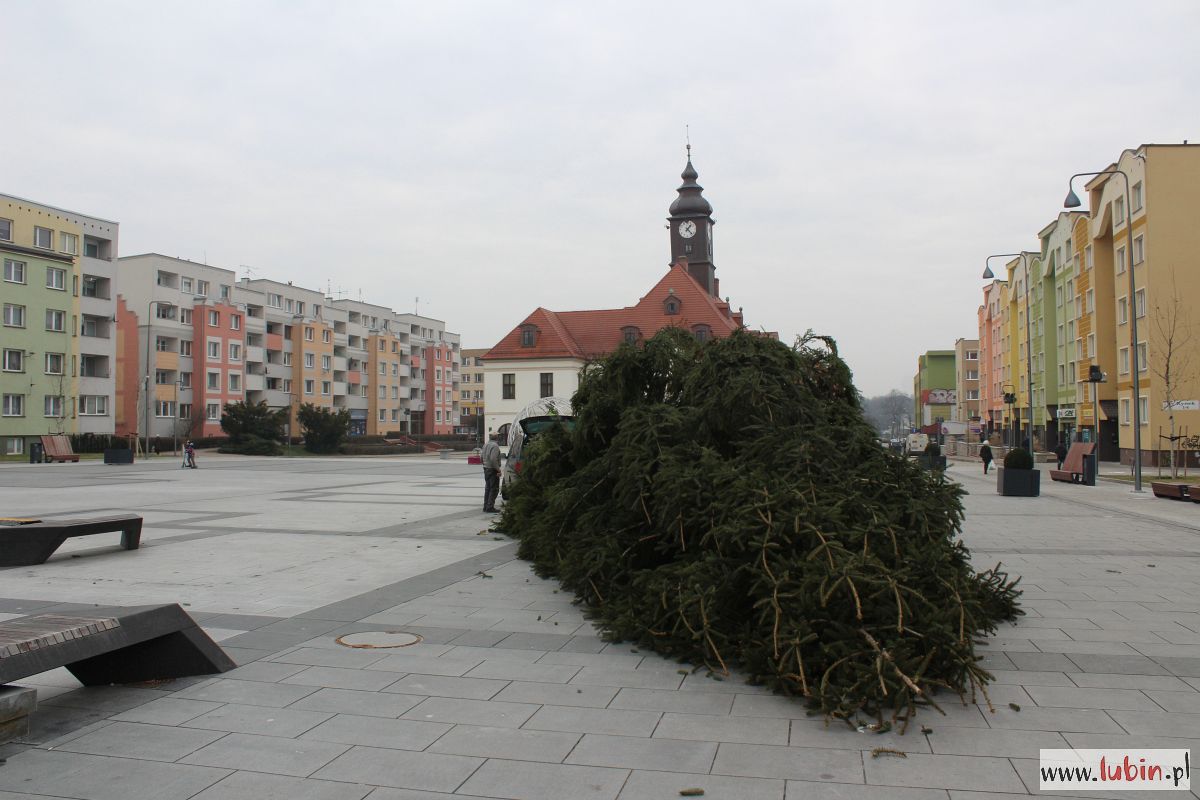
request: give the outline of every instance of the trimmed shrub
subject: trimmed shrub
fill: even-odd
[[[278,441],[251,436],[247,436],[238,442],[229,442],[218,448],[218,452],[223,453],[265,456],[276,456],[282,454],[282,448]]]
[[[349,410],[343,408],[335,412],[327,408],[305,403],[299,408],[298,419],[304,431],[304,445],[306,450],[316,453],[337,453],[340,445],[345,438],[349,429],[351,420]]]
[[[1021,448],[1015,448],[1006,454],[1004,460],[1004,467],[1007,469],[1033,469],[1035,465],[1032,455],[1026,450]]]

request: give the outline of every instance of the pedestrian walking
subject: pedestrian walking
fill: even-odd
[[[1068,451],[1064,443],[1060,441],[1057,445],[1054,451],[1057,459],[1057,469],[1062,470],[1065,459],[1067,457]]]
[[[979,454],[983,464],[983,470],[985,475],[988,474],[989,468],[993,460],[993,455],[989,444],[985,442],[980,446]]]
[[[500,449],[494,434],[484,446],[481,452],[481,459],[485,481],[485,490],[483,506],[483,511],[487,513],[496,513],[495,502],[499,492],[501,459]]]
[[[189,439],[184,446],[184,462],[182,466],[186,468],[196,469],[197,467],[195,457],[195,448],[194,443]]]

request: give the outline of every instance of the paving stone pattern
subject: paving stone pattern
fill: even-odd
[[[321,800],[423,800],[456,797],[544,800],[672,798],[687,788],[704,789],[704,797],[743,800],[997,800],[1035,794],[1039,748],[1200,748],[1200,509],[1137,496],[1119,484],[1082,487],[1044,483],[1040,499],[1001,498],[971,463],[955,463],[950,472],[968,489],[964,538],[981,568],[1001,561],[1023,580],[1025,618],[1000,630],[982,650],[997,679],[975,703],[940,697],[945,714],[924,710],[908,733],[873,734],[810,717],[802,703],[622,644],[605,642],[571,599],[514,558],[514,546],[486,531],[490,518],[478,513],[479,468],[430,458],[293,461],[207,457],[203,469],[185,474],[153,463],[114,473],[92,464],[0,468],[0,512],[37,515],[68,486],[114,510],[139,510],[148,517],[142,551],[79,549],[39,567],[0,571],[2,585],[30,588],[45,567],[43,591],[0,599],[0,622],[34,613],[66,614],[100,601],[91,583],[136,558],[146,581],[201,588],[189,610],[240,662],[229,674],[145,686],[82,688],[62,669],[31,678],[41,703],[28,739],[0,749],[0,799],[60,797],[80,800],[306,798]],[[254,602],[243,569],[186,560],[199,544],[233,535],[268,549],[287,539],[288,556],[275,567],[258,554],[265,590]],[[398,649],[349,649],[336,644],[341,634],[373,630],[417,632],[423,641]],[[435,548],[437,557],[399,566],[391,583],[381,579],[379,541],[397,543],[390,555]],[[333,577],[316,602],[284,577],[316,575],[316,565]],[[880,746],[905,754],[872,755]],[[280,520],[302,520],[291,533]],[[325,549],[330,537],[348,545]]]

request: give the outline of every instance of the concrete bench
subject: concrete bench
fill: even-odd
[[[12,520],[0,525],[0,567],[29,566],[43,563],[69,538],[117,531],[121,532],[121,548],[128,550],[137,549],[140,545],[142,517],[130,514],[97,518],[73,520]]]
[[[236,665],[178,604],[154,606],[93,608],[86,611],[38,614],[0,622],[0,689],[6,684],[59,667],[66,667],[83,685],[92,686],[170,679],[229,671]],[[20,690],[0,695],[6,702],[8,720],[0,720],[0,733],[15,738],[28,728],[26,717],[34,705],[27,693]]]
[[[1189,484],[1182,483],[1152,482],[1151,486],[1154,496],[1164,498],[1179,500],[1188,500],[1191,494]]]
[[[44,453],[44,458],[48,463],[69,461],[79,462],[79,455],[74,453],[69,438],[64,435],[41,435],[40,439]]]
[[[1081,483],[1083,479],[1084,466],[1083,468],[1084,457],[1091,454],[1095,446],[1094,443],[1077,442],[1072,444],[1064,461],[1062,470],[1049,470],[1050,478],[1055,481],[1074,483]]]

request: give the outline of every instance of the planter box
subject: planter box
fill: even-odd
[[[124,448],[122,449],[104,449],[104,464],[134,464],[134,454],[132,449]]]
[[[997,467],[997,492],[1004,496],[1027,497],[1036,497],[1040,495],[1040,471],[1036,469],[1006,469],[1002,467]]]

